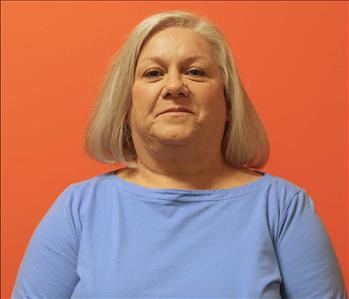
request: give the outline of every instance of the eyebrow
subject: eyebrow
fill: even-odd
[[[211,57],[196,55],[192,55],[194,56],[189,56],[185,58],[182,62],[185,63],[189,63],[198,60],[203,60],[208,59]],[[144,58],[143,58],[138,62],[144,62],[149,60],[160,64],[164,62],[164,61],[165,60],[158,56],[152,56]]]

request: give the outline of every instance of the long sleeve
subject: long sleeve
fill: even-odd
[[[70,298],[73,291],[79,279],[76,270],[79,241],[79,234],[80,224],[77,215],[78,206],[73,200],[72,191],[68,188],[63,191],[38,225],[31,239],[27,248],[20,267],[12,294],[12,298],[53,298],[57,299]]]
[[[342,275],[340,269],[334,250],[324,227],[316,211],[312,200],[304,190],[299,190],[290,200],[279,227],[278,238],[276,249],[282,276],[281,294],[283,298],[312,299],[310,298],[325,299],[342,299],[347,298]]]

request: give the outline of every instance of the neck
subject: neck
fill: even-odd
[[[212,188],[234,171],[230,166],[225,163],[219,150],[215,152],[209,147],[194,148],[194,146],[174,146],[161,144],[153,147],[139,148],[137,152],[138,156],[137,163],[138,167],[131,171],[132,180],[146,186],[153,187],[158,186],[167,187],[190,188],[196,188],[201,189]]]

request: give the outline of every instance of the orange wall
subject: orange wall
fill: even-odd
[[[115,165],[105,165],[88,159],[83,150],[83,137],[85,125],[108,61],[134,26],[145,17],[161,10],[186,9],[208,17],[218,24],[229,40],[242,78],[249,94],[264,122],[269,133],[272,148],[270,160],[264,170],[292,181],[306,189],[313,199],[333,243],[344,273],[347,278],[347,198],[348,177],[347,142],[347,43],[348,31],[346,25],[347,3],[330,1],[288,2],[108,2],[58,1],[54,2],[1,1],[1,87],[2,205],[1,249],[2,297],[9,297],[18,267],[33,230],[59,193],[69,184],[115,168]]]

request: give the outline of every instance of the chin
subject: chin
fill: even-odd
[[[196,135],[195,132],[186,132],[183,131],[179,132],[166,132],[166,134],[162,133],[163,134],[157,134],[153,135],[157,141],[161,142],[160,143],[169,145],[178,146],[186,145],[192,142],[196,139]]]
[[[184,146],[191,143],[192,141],[193,140],[183,139],[158,139],[159,143],[166,145],[173,146]]]

